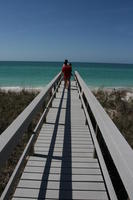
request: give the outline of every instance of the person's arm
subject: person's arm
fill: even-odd
[[[65,65],[63,63],[62,70],[63,74],[65,71]]]

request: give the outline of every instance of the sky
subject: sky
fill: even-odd
[[[26,61],[61,61],[66,58],[72,61],[89,62],[133,63],[133,0],[0,0],[0,60],[5,61],[15,60]]]

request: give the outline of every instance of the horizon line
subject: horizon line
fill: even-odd
[[[130,63],[126,62],[104,62],[98,61],[100,62],[96,61],[71,61],[71,63],[88,63],[92,64],[90,63],[94,64],[92,63],[103,64],[125,64],[132,65],[133,63],[128,62]],[[42,60],[0,60],[0,62],[64,62],[64,60],[62,61],[56,61]]]

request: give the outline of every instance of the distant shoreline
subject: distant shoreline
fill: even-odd
[[[9,91],[14,92],[21,92],[23,90],[30,91],[28,92],[33,91],[40,91],[44,88],[46,87],[24,87],[16,86],[12,86],[10,87],[6,86],[4,87],[0,87],[0,90],[7,92]]]
[[[125,100],[129,100],[127,99],[132,98],[133,100],[133,87],[89,87],[89,89],[93,92],[98,92],[96,91],[101,90],[110,94],[110,93],[115,91],[116,92],[120,91],[124,91],[126,95],[125,98]],[[20,91],[25,90],[29,92],[41,92],[41,90],[42,90],[46,87],[21,87],[17,86],[19,87],[0,87],[0,90],[5,92],[5,93],[10,91],[11,92],[22,92]]]
[[[45,88],[45,86],[43,87],[44,86],[36,87],[30,87],[26,86],[28,87],[14,86],[2,86],[1,88],[0,86],[0,90],[11,91],[17,91],[15,92],[23,90],[30,90],[28,91],[33,90],[40,90],[40,91]],[[97,90],[95,91],[100,90],[110,91],[115,90],[127,90],[133,92],[133,87],[126,87],[122,86],[124,87],[117,86],[113,87],[114,86],[109,87],[99,86],[100,87],[96,86],[89,86],[88,85],[89,89],[93,90]]]

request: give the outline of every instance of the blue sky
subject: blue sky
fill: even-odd
[[[53,61],[61,61],[68,57],[71,61],[92,62],[110,62],[133,63],[133,0],[0,0],[0,60],[20,60]]]

